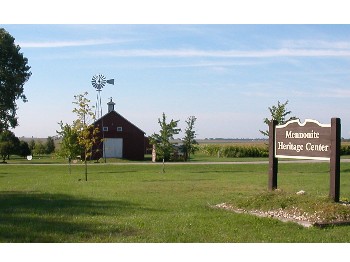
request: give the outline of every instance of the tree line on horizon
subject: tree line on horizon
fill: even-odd
[[[40,139],[36,141],[33,139],[28,142],[20,139],[16,137],[14,133],[8,130],[0,132],[0,155],[3,163],[10,159],[10,155],[17,155],[24,158],[30,155],[34,155],[41,156],[46,154],[47,155],[54,153],[56,148],[54,138],[49,136],[46,140],[46,142],[42,142]]]

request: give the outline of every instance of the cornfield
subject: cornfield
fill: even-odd
[[[268,157],[269,153],[268,146],[267,144],[249,145],[235,145],[229,144],[231,145],[219,144],[203,144],[199,146],[199,152],[206,155],[213,157],[224,158],[229,158],[252,157]],[[341,155],[350,155],[350,145],[341,145],[340,152]]]
[[[260,145],[230,145],[208,144],[203,144],[205,145],[200,145],[199,150],[199,152],[212,157],[216,156],[219,158],[229,158],[250,157],[268,157],[268,146],[264,144]]]

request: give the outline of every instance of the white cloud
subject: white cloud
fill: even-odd
[[[177,57],[190,58],[197,57],[220,58],[261,58],[284,57],[350,57],[350,49],[295,49],[281,48],[283,49],[259,50],[244,51],[236,50],[228,50],[224,51],[218,50],[207,50],[185,49],[152,49],[148,50],[144,49],[121,50],[111,51],[104,51],[92,52],[90,54],[119,57]]]
[[[350,89],[332,88],[327,88],[329,89],[324,89],[322,92],[321,91],[319,96],[321,97],[325,97],[342,98],[349,98],[350,96]]]
[[[70,47],[89,46],[102,45],[109,44],[113,44],[127,41],[128,40],[118,41],[110,39],[91,39],[89,40],[68,41],[64,41],[36,42],[24,42],[18,43],[21,47],[30,48],[55,48]]]
[[[346,41],[335,41],[315,40],[288,40],[286,41],[282,41],[282,45],[286,48],[290,48],[297,49],[301,48],[302,49],[326,49],[339,50],[350,49],[350,43]]]

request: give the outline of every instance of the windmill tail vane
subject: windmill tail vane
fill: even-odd
[[[106,81],[109,85],[110,84],[114,85],[114,79],[110,79]]]

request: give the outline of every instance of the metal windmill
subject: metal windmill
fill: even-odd
[[[102,113],[101,96],[101,92],[106,83],[114,85],[114,79],[111,79],[107,80],[105,76],[101,74],[99,74],[94,76],[93,76],[91,81],[92,85],[97,91],[96,111],[96,118],[98,119],[102,117]]]

